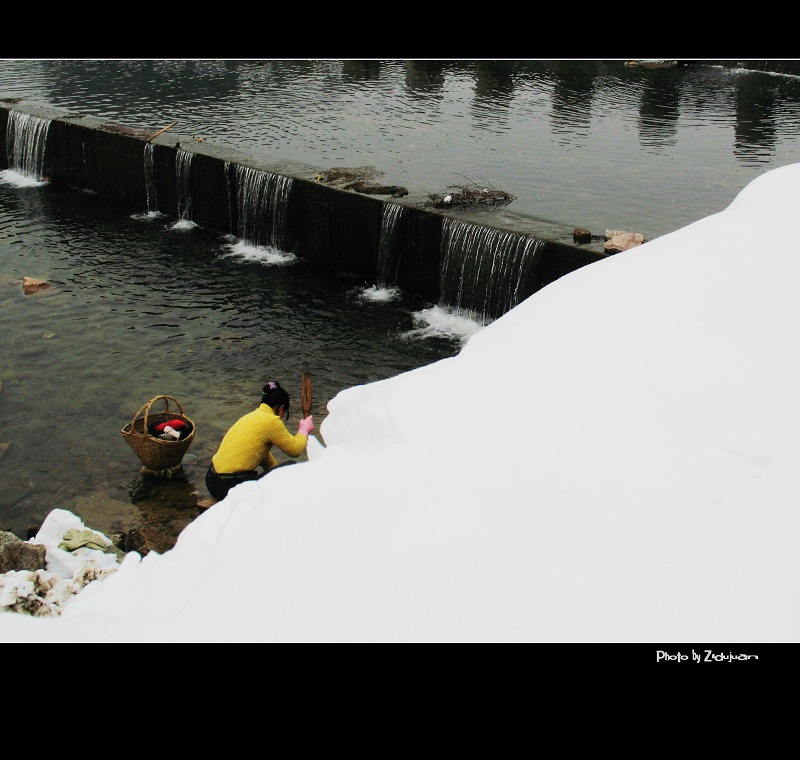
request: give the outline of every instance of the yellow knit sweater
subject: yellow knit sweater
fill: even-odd
[[[302,434],[292,435],[286,428],[283,422],[268,405],[262,403],[257,409],[241,417],[226,433],[217,452],[212,458],[214,469],[219,473],[229,473],[247,470],[254,470],[260,465],[268,470],[279,464],[270,450],[274,444],[290,457],[297,457],[305,451],[308,438]]]

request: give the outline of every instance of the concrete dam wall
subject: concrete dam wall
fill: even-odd
[[[395,286],[484,321],[495,319],[535,292],[565,274],[606,257],[606,253],[530,232],[503,228],[470,219],[469,213],[431,208],[424,198],[383,196],[344,189],[320,181],[320,168],[277,162],[267,165],[232,149],[224,149],[166,130],[159,135],[21,100],[0,100],[0,165],[113,199],[137,211],[159,212],[256,245],[270,245],[337,272],[346,273],[383,286]]]

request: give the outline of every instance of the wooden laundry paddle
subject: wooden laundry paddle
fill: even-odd
[[[312,376],[310,372],[302,372],[302,390],[301,394],[302,418],[306,418],[311,414],[312,402]]]

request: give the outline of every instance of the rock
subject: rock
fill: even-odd
[[[30,294],[52,287],[49,283],[26,276],[23,279],[23,287],[25,294]]]
[[[149,553],[150,549],[148,542],[145,536],[139,530],[131,530],[127,535],[125,541],[124,550],[127,552],[135,551],[144,557]]]
[[[181,479],[185,480],[187,477],[185,472],[182,467],[182,463],[163,469],[158,470],[150,468],[144,465],[140,469],[140,473],[143,478],[154,480],[166,480]]]
[[[0,575],[13,571],[34,571],[44,569],[46,565],[46,549],[44,545],[32,544],[22,540],[12,533],[5,531],[0,531]]]
[[[624,251],[642,244],[644,240],[642,233],[634,233],[619,231],[607,231],[607,238],[610,232],[613,233],[604,245],[604,250],[608,253],[615,253]]]
[[[405,187],[393,185],[381,185],[374,183],[363,181],[357,181],[346,185],[345,184],[344,189],[351,190],[365,194],[382,195],[389,195],[392,197],[403,197],[408,195],[408,191]]]
[[[365,180],[372,179],[383,174],[373,166],[362,166],[353,168],[343,167],[336,167],[320,173],[314,178],[318,181],[329,183],[335,183],[345,181]]]
[[[580,244],[587,243],[591,241],[591,232],[583,228],[578,228],[576,227],[573,232],[573,238],[574,242]]]

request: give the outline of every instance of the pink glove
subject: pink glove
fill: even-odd
[[[301,420],[298,424],[298,433],[308,437],[310,433],[314,430],[313,416],[309,414],[309,416]]]

